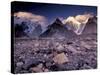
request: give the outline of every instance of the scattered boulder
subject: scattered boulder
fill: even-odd
[[[20,44],[22,43],[17,43],[18,46],[22,45]]]
[[[35,43],[34,46],[37,47],[39,46],[39,43]]]
[[[81,41],[81,46],[85,47],[87,49],[91,49],[91,46],[86,43],[83,41]]]
[[[58,66],[60,65],[56,64],[52,64],[54,65],[50,66],[49,70],[54,71],[59,71],[59,67]]]
[[[59,53],[61,54],[57,54],[53,59],[54,62],[58,64],[62,64],[66,62],[69,62],[68,57],[63,53]]]
[[[88,40],[86,41],[93,39],[90,37],[86,37],[85,40]]]
[[[73,44],[73,42],[69,42],[71,41],[67,42],[67,45],[69,45]]]
[[[17,62],[16,65],[18,67],[22,67],[23,63],[24,62]]]
[[[44,72],[49,72],[49,69],[44,69]]]
[[[39,68],[42,68],[43,66],[43,64],[41,62],[40,64],[36,66]]]
[[[92,67],[86,64],[85,64],[80,68],[83,69],[92,69]]]
[[[78,53],[80,53],[76,48],[70,45],[67,47],[67,49],[75,54]]]
[[[32,67],[31,70],[33,72],[43,72],[42,67],[43,69],[43,64],[42,63],[36,66],[37,67]]]
[[[25,58],[25,63],[23,67],[25,69],[29,69],[30,67],[38,65],[40,62],[38,59],[32,58],[27,58],[26,60]]]
[[[59,45],[55,48],[59,51],[65,50],[63,49],[65,48],[61,45]]]
[[[44,64],[46,65],[45,66],[48,68],[54,64],[52,62],[48,62]]]

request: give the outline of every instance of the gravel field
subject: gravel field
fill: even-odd
[[[18,38],[14,39],[14,69],[15,69],[14,73],[32,73],[43,72],[60,71],[76,70],[91,69],[96,69],[97,67],[97,40],[96,35],[92,34],[87,37],[88,36],[82,36],[72,39],[66,39],[42,38],[32,39],[22,38]]]

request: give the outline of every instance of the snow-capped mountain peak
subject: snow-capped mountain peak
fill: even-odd
[[[85,28],[85,27],[89,21],[89,19],[93,19],[94,19],[94,15],[90,14],[84,14],[82,15],[76,15],[75,17],[73,16],[69,16],[67,19],[63,20],[63,24],[67,25],[68,29],[70,29],[74,31],[77,35],[81,35],[83,31]],[[93,21],[94,20],[92,20],[92,21]],[[95,19],[95,21],[96,21],[96,20]]]

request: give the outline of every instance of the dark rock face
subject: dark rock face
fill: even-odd
[[[97,17],[93,16],[95,17],[89,19],[86,25],[84,30],[83,30],[82,34],[96,34],[97,32]]]
[[[23,32],[27,29],[28,29],[28,26],[24,23],[26,22],[22,22],[22,24],[18,25],[20,24],[16,24],[14,28],[14,31],[15,35],[13,36],[18,37],[22,37],[27,36],[27,33]]]

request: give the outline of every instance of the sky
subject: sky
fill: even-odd
[[[52,4],[42,3],[38,3],[24,2],[12,2],[11,6],[12,10],[11,8],[11,13],[22,12],[28,12],[36,15],[40,15],[45,17],[48,21],[48,22],[52,22],[53,21],[57,18],[66,18],[70,16],[73,16],[86,13],[86,12],[90,13],[94,13],[92,14],[97,15],[97,7],[95,6],[86,6],[74,5],[60,4]]]

